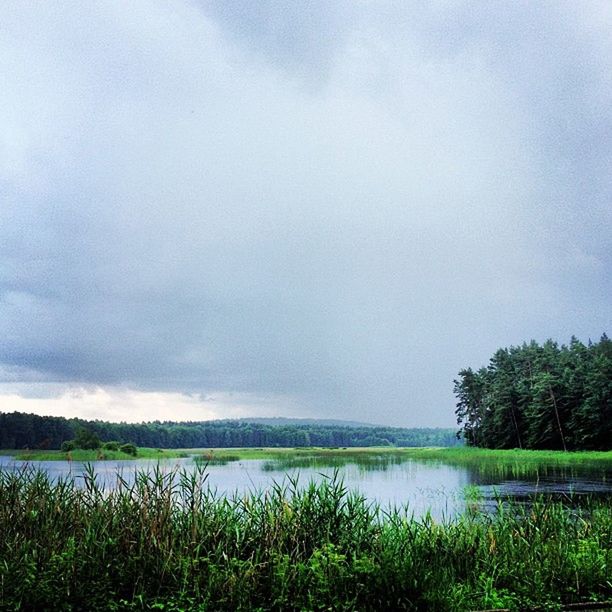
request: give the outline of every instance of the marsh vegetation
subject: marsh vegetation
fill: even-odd
[[[77,487],[72,479],[53,482],[47,475],[30,467],[16,472],[0,472],[0,599],[3,609],[242,609],[333,610],[402,609],[458,610],[504,607],[523,608],[612,597],[610,578],[612,510],[608,504],[592,501],[571,509],[562,504],[536,498],[529,507],[500,504],[498,513],[482,514],[476,507],[443,524],[426,515],[417,519],[401,508],[385,509],[346,489],[338,475],[301,487],[291,479],[258,494],[218,498],[206,485],[206,471],[140,471],[133,482],[122,481],[111,491],[101,488],[92,469],[85,474],[85,487]]]
[[[458,610],[547,606],[612,598],[612,508],[610,504],[611,452],[496,451],[470,448],[384,449],[327,448],[191,449],[188,456],[159,461],[159,451],[138,449],[138,461],[38,462],[0,456],[0,609],[53,609],[338,610],[399,609]]]

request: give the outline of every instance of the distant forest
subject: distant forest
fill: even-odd
[[[573,337],[568,347],[549,340],[540,346],[536,341],[521,346],[498,350],[491,359],[488,366],[475,371],[470,368],[461,371],[454,387],[458,400],[456,413],[462,436],[468,445],[504,449],[510,448],[580,450],[607,450],[612,448],[612,341],[604,334],[598,343],[584,344]]]
[[[244,421],[164,422],[154,422],[135,424],[70,419],[14,412],[0,414],[0,449],[59,449],[64,441],[75,439],[78,430],[82,428],[94,434],[102,441],[117,441],[121,443],[133,443],[141,447],[166,448],[264,447],[302,447],[311,446],[334,447],[383,446],[451,446],[458,444],[454,429],[419,429],[319,424],[311,422],[307,424],[272,424]]]

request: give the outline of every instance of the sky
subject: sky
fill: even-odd
[[[5,0],[0,27],[0,409],[122,421],[189,420],[259,416],[334,418],[410,427],[454,425],[453,379],[461,368],[484,366],[496,349],[530,340],[595,340],[612,329],[612,8],[610,1],[468,2],[217,0],[47,1]]]

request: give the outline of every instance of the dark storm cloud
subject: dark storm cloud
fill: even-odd
[[[270,398],[278,410],[409,425],[452,424],[452,378],[461,366],[482,364],[497,347],[522,340],[597,336],[610,327],[611,267],[610,99],[611,11],[606,3],[495,3],[162,3],[38,5],[19,2],[7,8],[0,41],[0,70],[8,78],[0,96],[1,145],[0,154],[0,370],[7,381],[116,385],[149,391],[234,392]]]

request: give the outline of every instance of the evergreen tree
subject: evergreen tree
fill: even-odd
[[[560,346],[550,339],[540,346],[535,341],[516,347],[496,351],[486,369],[480,369],[476,375],[470,367],[461,371],[455,383],[455,393],[458,400],[456,413],[462,434],[468,444],[492,448],[577,449],[609,449],[612,443],[612,343],[604,333],[598,344],[590,343],[586,346],[573,336],[569,346]]]

